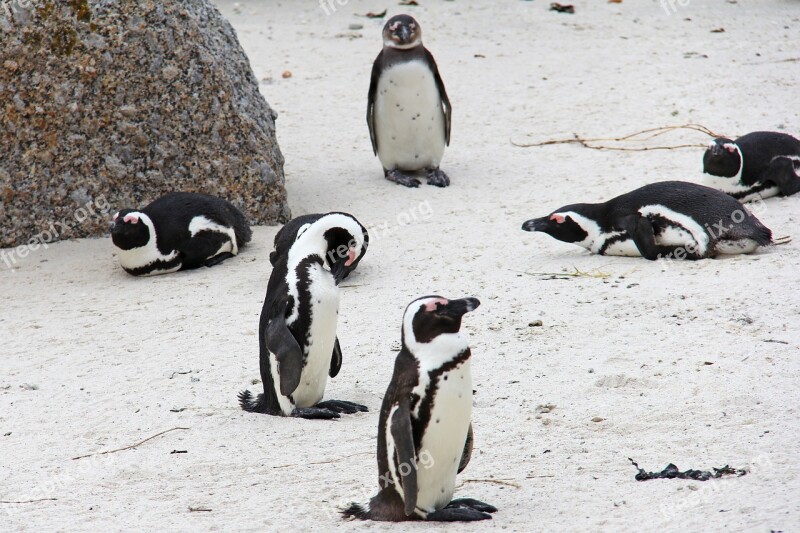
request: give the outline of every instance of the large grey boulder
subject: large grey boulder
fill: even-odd
[[[101,235],[107,231],[109,212],[122,207],[140,206],[167,192],[179,190],[200,192],[224,197],[242,209],[253,223],[277,224],[290,219],[284,186],[283,159],[275,135],[275,113],[259,93],[257,80],[231,26],[208,0],[0,0],[0,248],[72,237]]]

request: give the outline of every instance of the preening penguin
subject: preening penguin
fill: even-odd
[[[599,255],[643,256],[651,261],[660,258],[697,259],[713,257],[719,254],[737,254],[750,253],[760,246],[772,244],[772,232],[735,199],[715,189],[687,182],[670,181],[650,184],[602,203],[569,205],[561,208],[547,216],[526,221],[522,226],[522,230],[544,232],[561,241],[577,244]]]
[[[451,120],[452,109],[436,63],[431,53],[422,45],[422,30],[415,19],[407,15],[397,15],[388,20],[383,29],[383,48],[374,61],[368,95],[367,119],[373,150],[383,165],[385,177],[389,180],[410,187],[417,187],[421,182],[405,172],[426,171],[428,184],[443,187],[450,185],[449,177],[439,168],[445,148],[450,142]]]
[[[396,359],[393,375],[382,404],[378,428],[377,454],[380,492],[366,504],[353,504],[342,513],[346,516],[366,520],[393,521],[418,520],[441,521],[469,521],[489,519],[496,508],[480,501],[467,498],[453,500],[456,475],[468,465],[472,449],[472,382],[470,364],[471,353],[466,333],[460,330],[463,315],[477,308],[481,302],[474,298],[449,300],[438,296],[427,296],[410,302],[404,314],[402,329],[402,347]]]
[[[277,233],[274,239],[274,249],[270,254],[270,262],[274,266],[280,257],[286,254],[296,240],[310,225],[326,215],[324,214],[307,214],[295,218],[286,223]],[[362,228],[364,243],[360,254],[353,263],[344,268],[344,280],[354,270],[362,258],[366,253],[369,241],[369,235],[367,230],[356,218],[349,214],[341,212],[340,214],[350,218]],[[327,254],[326,261],[330,269],[333,267],[333,262],[334,254]]]
[[[196,193],[177,192],[165,195],[139,210],[124,209],[114,214],[111,229],[111,237],[121,266],[128,273],[139,276],[162,274],[205,266],[210,267],[238,254],[239,249],[250,241],[252,233],[245,216],[229,202],[220,198]]]
[[[245,411],[304,418],[337,419],[341,414],[368,410],[363,406],[351,402],[331,400],[322,402],[328,376],[335,377],[341,368],[342,354],[336,334],[339,304],[339,282],[343,279],[345,272],[364,251],[363,229],[352,217],[337,213],[330,213],[319,218],[302,231],[286,253],[278,257],[270,277],[259,325],[260,369],[264,391],[256,400],[248,390],[239,394],[240,405]],[[331,270],[324,268],[329,255]]]
[[[704,173],[710,174],[705,183],[720,190],[743,202],[774,196],[779,194],[787,196],[800,192],[800,140],[784,133],[759,131],[747,134],[733,141],[726,138],[718,138],[711,142],[703,157]]]

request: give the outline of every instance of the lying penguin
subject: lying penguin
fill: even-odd
[[[470,521],[490,519],[496,507],[470,498],[453,499],[456,475],[466,468],[471,456],[473,437],[471,421],[472,403],[471,353],[466,333],[460,330],[463,315],[477,308],[481,302],[474,298],[448,300],[439,296],[427,296],[411,302],[405,310],[402,327],[402,347],[396,359],[393,375],[382,404],[378,428],[377,454],[380,492],[366,504],[354,503],[342,513],[346,516],[366,520],[391,521],[421,520],[436,521]]]
[[[247,389],[238,395],[242,410],[273,415],[315,419],[339,418],[341,412],[349,414],[368,410],[365,406],[345,401],[322,401],[328,377],[336,377],[342,365],[342,353],[336,334],[339,304],[339,283],[364,249],[363,229],[352,217],[337,213],[330,213],[320,217],[299,234],[287,253],[278,257],[270,277],[259,325],[260,369],[264,392],[255,399]],[[328,255],[332,258],[330,271],[325,268]]]
[[[325,214],[308,214],[306,215],[298,216],[287,223],[278,231],[274,239],[274,249],[270,254],[270,262],[274,266],[281,256],[285,255],[296,240],[310,225],[320,219]],[[344,280],[354,270],[362,258],[366,253],[369,241],[369,235],[367,229],[354,217],[347,213],[338,213],[344,216],[349,217],[362,228],[364,243],[361,253],[351,265],[345,267],[344,274]],[[332,261],[334,254],[333,253],[326,255],[326,261],[329,267],[332,267]]]
[[[729,194],[740,201],[745,202],[777,195],[789,196],[800,191],[800,140],[784,133],[760,131],[747,134],[733,141],[726,138],[718,138],[711,142],[703,157],[704,173],[711,175],[706,180],[706,184]]]
[[[408,15],[397,15],[387,21],[383,30],[383,48],[374,61],[369,89],[366,117],[373,149],[383,166],[386,179],[408,187],[418,187],[420,183],[410,172],[425,171],[429,185],[447,187],[451,180],[439,167],[445,148],[450,142],[452,108],[433,56],[422,44],[422,30],[416,20]]]
[[[691,259],[711,258],[719,254],[743,254],[752,252],[760,246],[772,244],[772,232],[735,199],[715,189],[687,182],[670,181],[650,184],[602,203],[568,205],[544,217],[525,221],[522,230],[544,232],[561,241],[580,245],[598,255],[642,256],[651,261],[660,258]]]
[[[252,234],[245,215],[229,202],[220,198],[196,193],[177,192],[164,195],[140,210],[124,209],[114,214],[111,229],[111,237],[116,250],[116,255],[123,269],[130,274],[140,276],[163,274],[205,266],[210,267],[238,254],[240,248],[250,241]]]

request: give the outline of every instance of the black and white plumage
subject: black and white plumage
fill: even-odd
[[[718,138],[711,142],[703,157],[704,172],[709,175],[706,179],[706,184],[727,193],[740,201],[745,202],[778,195],[788,196],[800,192],[800,140],[784,133],[759,131],[747,134],[734,141],[726,138]]]
[[[277,233],[274,239],[274,249],[270,254],[270,262],[274,266],[281,256],[285,255],[297,239],[310,225],[326,215],[324,214],[308,214],[300,216],[294,218],[285,224]],[[362,228],[363,236],[363,246],[360,254],[355,261],[344,269],[344,280],[353,271],[366,253],[369,242],[369,235],[367,230],[353,215],[343,212],[337,213],[349,217]],[[330,252],[326,257],[326,261],[329,267],[333,267],[334,257],[339,252]]]
[[[364,242],[362,228],[352,217],[336,213],[330,213],[319,218],[308,226],[297,238],[286,253],[278,257],[270,277],[259,325],[260,369],[264,391],[256,400],[248,390],[239,394],[240,406],[246,411],[273,415],[323,419],[338,418],[339,414],[366,411],[366,407],[350,402],[331,400],[322,403],[328,376],[335,377],[342,366],[342,353],[336,334],[339,305],[339,283],[343,278],[346,268],[352,265],[363,250]],[[332,251],[335,255],[331,270],[325,269],[326,257]],[[344,245],[345,254],[338,253]]]
[[[408,15],[397,15],[388,20],[383,29],[383,48],[374,61],[368,95],[367,119],[373,150],[383,165],[385,177],[391,181],[410,187],[418,187],[420,182],[408,172],[425,171],[428,184],[443,187],[450,185],[449,177],[439,168],[446,147],[450,142],[452,108],[433,56],[422,44],[422,31],[415,19]]]
[[[660,258],[693,259],[709,258],[721,254],[737,254],[750,253],[760,246],[772,244],[772,232],[735,199],[715,189],[687,182],[670,181],[650,184],[602,203],[567,205],[546,216],[525,221],[522,230],[544,232],[561,241],[580,245],[596,254],[605,255],[640,256],[653,260]]]
[[[366,520],[393,521],[418,520],[441,521],[468,521],[489,519],[496,510],[493,506],[473,499],[453,499],[456,475],[466,467],[471,457],[473,435],[471,422],[472,400],[471,354],[466,333],[461,331],[462,316],[480,306],[476,298],[448,300],[439,296],[427,296],[410,302],[404,314],[402,330],[402,347],[396,359],[393,376],[384,398],[379,419],[377,451],[380,492],[366,504],[353,504],[342,513],[346,516]]]
[[[116,255],[123,269],[132,275],[143,276],[162,274],[205,266],[210,267],[238,254],[240,248],[250,241],[252,233],[244,214],[226,200],[212,196],[196,193],[177,192],[164,195],[140,210],[124,209],[114,214],[111,229],[111,237],[116,250]]]

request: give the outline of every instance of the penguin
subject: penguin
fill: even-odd
[[[736,200],[721,191],[689,182],[667,181],[650,184],[602,203],[591,204],[585,203],[565,206],[544,217],[528,220],[522,226],[522,230],[544,232],[561,241],[578,244],[598,255],[642,256],[652,261],[659,258],[698,259],[714,257],[720,254],[742,254],[751,253],[760,246],[772,244],[772,232]]]
[[[422,31],[416,20],[408,15],[398,15],[389,19],[383,29],[383,48],[374,61],[371,76],[366,117],[374,154],[381,160],[386,179],[408,187],[419,187],[420,181],[407,173],[425,171],[429,185],[447,187],[451,180],[439,167],[445,148],[450,142],[452,108],[433,56],[422,44]]]
[[[339,373],[342,363],[342,353],[336,333],[339,304],[339,284],[347,268],[352,265],[364,249],[363,229],[353,217],[337,213],[329,213],[312,222],[297,238],[286,253],[278,257],[270,276],[259,324],[260,369],[264,392],[255,399],[248,389],[238,395],[242,410],[273,415],[312,419],[338,419],[341,413],[349,414],[367,411],[365,406],[345,401],[330,400],[322,402],[328,376],[334,377]],[[333,258],[330,271],[325,267],[328,255]]]
[[[274,239],[274,249],[270,254],[270,262],[274,266],[282,255],[286,254],[299,235],[303,232],[314,222],[326,215],[323,214],[309,214],[298,216],[287,223],[279,230]],[[341,212],[341,215],[352,218],[352,220],[362,228],[364,243],[361,253],[352,264],[344,268],[344,280],[354,270],[366,252],[369,242],[369,235],[367,230],[356,218],[349,214]],[[329,268],[332,267],[332,254],[325,257]]]
[[[402,324],[402,347],[396,359],[393,374],[382,404],[378,428],[377,455],[380,491],[365,504],[354,503],[342,511],[345,517],[367,520],[388,521],[422,520],[435,521],[472,521],[489,519],[496,508],[483,502],[468,498],[453,499],[456,475],[465,469],[471,457],[473,438],[471,419],[472,403],[471,353],[466,333],[461,330],[462,317],[481,305],[477,298],[448,299],[434,295],[416,299],[406,307]]]
[[[140,210],[124,209],[112,215],[111,236],[121,267],[128,273],[137,276],[146,276],[162,274],[204,266],[209,267],[216,265],[238,254],[240,248],[250,241],[252,234],[245,215],[229,202],[220,198],[199,193],[176,192],[163,195]]]
[[[710,143],[703,157],[704,173],[709,174],[706,184],[729,194],[738,200],[745,202],[779,195],[790,196],[800,191],[800,140],[784,133],[759,131],[746,134],[733,141],[726,138],[718,138]]]

